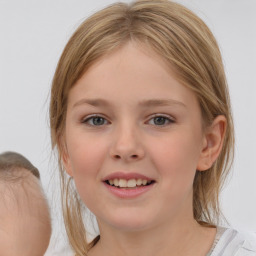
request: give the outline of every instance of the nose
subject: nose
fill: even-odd
[[[145,156],[145,151],[142,143],[142,139],[138,131],[134,128],[127,125],[123,125],[123,126],[119,128],[114,131],[112,143],[110,151],[110,155],[112,159],[119,160],[117,159],[127,162],[137,161],[141,159]]]

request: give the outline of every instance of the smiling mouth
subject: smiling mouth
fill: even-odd
[[[123,179],[119,179],[115,178],[117,179],[105,180],[104,182],[110,186],[122,189],[133,189],[135,188],[148,186],[156,182],[154,180],[136,179],[131,179],[127,180]]]

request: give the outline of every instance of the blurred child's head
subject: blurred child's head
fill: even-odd
[[[0,196],[1,200],[0,207],[0,255],[11,256],[21,255],[28,256],[43,256],[48,246],[51,234],[51,223],[48,205],[40,183],[40,175],[38,171],[26,158],[19,154],[12,152],[7,152],[0,155]]]
[[[185,7],[170,1],[162,0],[140,0],[129,5],[122,3],[116,3],[96,13],[83,22],[73,35],[65,48],[61,57],[53,80],[51,96],[50,111],[51,133],[53,147],[57,146],[60,156],[60,167],[61,165],[61,157],[65,143],[65,124],[69,92],[82,75],[97,61],[132,41],[144,48],[149,48],[162,58],[181,84],[190,89],[196,96],[201,109],[203,129],[207,129],[218,115],[223,115],[227,121],[226,132],[221,153],[210,169],[203,172],[197,171],[194,181],[193,192],[194,190],[193,203],[194,219],[203,224],[203,220],[209,224],[215,224],[220,214],[218,199],[220,189],[228,172],[233,155],[233,145],[234,141],[233,124],[228,89],[221,56],[216,40],[204,22]],[[79,200],[66,200],[65,196],[70,197],[69,183],[66,178],[63,168],[61,168],[61,172],[64,191],[64,211],[69,232],[70,239],[74,241],[75,233],[71,227],[77,220],[81,221],[80,206]]]

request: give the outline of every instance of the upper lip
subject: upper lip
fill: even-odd
[[[154,179],[138,173],[131,172],[127,173],[123,172],[117,172],[110,174],[103,178],[103,181],[118,179],[123,179],[127,180],[134,179],[140,179],[149,181],[153,181]]]

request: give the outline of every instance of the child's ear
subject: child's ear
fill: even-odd
[[[222,148],[225,135],[227,122],[225,117],[222,115],[218,115],[214,120],[210,127],[207,128],[205,132],[204,137],[203,145],[199,161],[198,160],[197,170],[199,171],[203,171],[209,169],[213,164],[218,157],[220,153]]]
[[[65,140],[66,139],[62,138],[59,145],[60,145],[59,151],[60,149],[60,154],[63,166],[64,166],[66,173],[70,175],[71,176],[73,176],[73,174],[72,170],[69,156],[67,148],[65,141]]]

